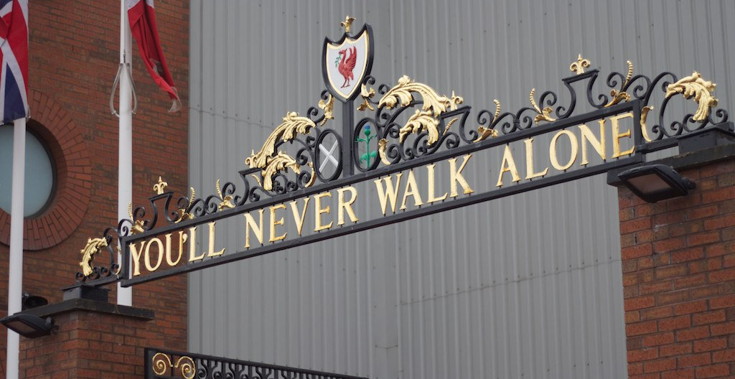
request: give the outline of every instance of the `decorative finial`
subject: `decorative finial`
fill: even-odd
[[[344,18],[346,19],[340,23],[340,25],[343,29],[344,28],[345,33],[349,33],[351,29],[351,25],[354,20],[355,22],[355,18],[348,15]]]
[[[583,74],[585,69],[586,68],[590,67],[590,60],[583,58],[580,53],[576,61],[571,63],[570,67],[570,70],[578,75]]]
[[[162,180],[161,176],[159,176],[157,184],[153,185],[153,191],[155,191],[157,195],[160,195],[164,193],[166,186],[167,188],[167,183]]]

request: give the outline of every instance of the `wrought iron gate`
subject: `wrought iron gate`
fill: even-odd
[[[191,379],[195,378],[202,379],[226,378],[249,379],[368,379],[363,377],[349,376],[281,366],[190,353],[178,352],[149,348],[145,348],[145,379],[159,379],[180,378]]]

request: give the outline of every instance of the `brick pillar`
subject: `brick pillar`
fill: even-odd
[[[87,379],[107,378],[118,379],[138,379],[144,376],[144,347],[163,345],[164,336],[153,320],[153,311],[111,304],[107,302],[84,299],[73,299],[27,311],[45,317],[52,316],[58,329],[49,335],[33,339],[22,338],[20,357],[21,362],[20,373],[22,378]]]
[[[735,378],[735,145],[728,145],[682,155],[662,161],[696,182],[697,188],[687,196],[650,204],[642,201],[625,188],[619,189],[619,202],[628,369],[629,377],[634,379],[695,378]]]

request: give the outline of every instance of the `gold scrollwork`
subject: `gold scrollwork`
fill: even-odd
[[[132,203],[129,203],[128,208],[128,214],[131,221],[133,223],[131,227],[131,234],[136,234],[141,233],[145,231],[144,226],[144,221],[142,220],[134,220]]]
[[[196,373],[196,368],[195,363],[191,357],[186,356],[182,356],[176,361],[175,367],[179,368],[182,376],[186,379],[193,379]]]
[[[692,75],[683,78],[667,87],[665,95],[667,99],[677,93],[681,93],[685,99],[689,99],[693,98],[698,105],[697,110],[693,116],[694,121],[705,121],[709,116],[711,108],[718,104],[718,99],[712,95],[716,87],[715,83],[702,79],[701,74],[695,71]]]
[[[375,109],[370,102],[370,100],[375,94],[375,90],[372,88],[368,88],[365,84],[361,84],[361,90],[360,95],[363,99],[363,101],[357,108],[358,111],[363,111],[367,109],[374,111]]]
[[[264,190],[273,190],[273,175],[287,168],[291,168],[295,173],[300,173],[300,166],[296,163],[295,159],[288,155],[280,152],[278,154],[270,159],[268,164],[262,172]]]
[[[298,116],[297,112],[288,112],[284,118],[282,123],[276,128],[266,140],[262,148],[257,153],[253,152],[250,156],[245,159],[245,163],[252,168],[258,168],[262,169],[263,183],[263,188],[269,191],[273,189],[273,183],[272,176],[286,168],[291,168],[295,173],[300,173],[300,166],[296,163],[295,159],[282,152],[276,153],[276,144],[282,141],[289,141],[295,138],[299,134],[306,135],[310,129],[317,126],[310,118]],[[320,101],[319,105],[325,112],[325,120],[332,116],[331,112],[333,101],[331,98],[326,101]]]
[[[477,127],[478,137],[472,142],[474,143],[482,141],[490,137],[498,137],[498,132],[494,129],[490,128],[486,128],[482,126]],[[499,100],[493,99],[494,104],[495,103],[496,107],[491,124],[497,120],[500,115],[501,111],[501,104]]]
[[[233,202],[233,197],[234,196],[230,195],[223,196],[221,189],[220,183],[220,179],[217,179],[216,184],[216,190],[219,197],[221,201],[219,205],[218,206],[218,210],[221,211],[225,209],[230,209],[235,207],[235,206]]]
[[[626,92],[622,90],[624,88],[629,84],[633,76],[634,67],[632,62],[629,60],[626,61],[628,68],[626,77],[624,82],[621,86],[621,91],[614,89],[610,91],[612,98],[604,107],[610,107],[621,102],[626,101],[624,102],[630,101],[631,96]]]
[[[308,162],[307,164],[309,167],[311,171],[311,176],[309,180],[304,186],[308,188],[309,187],[310,187],[315,183],[317,176],[315,171],[313,162]]]
[[[404,126],[400,129],[399,136],[399,141],[403,142],[408,135],[412,133],[418,134],[421,130],[426,130],[428,133],[428,138],[427,142],[431,145],[438,141],[440,136],[439,129],[439,120],[433,116],[432,110],[416,110],[414,114],[410,117]]]
[[[640,126],[642,134],[644,138],[647,142],[650,142],[651,140],[648,134],[647,117],[649,112],[654,109],[654,106],[645,106],[641,108],[640,121]]]
[[[298,116],[297,112],[288,112],[284,118],[282,123],[278,125],[266,140],[258,153],[253,152],[250,156],[245,159],[245,163],[254,168],[264,168],[268,165],[268,161],[274,156],[276,150],[275,145],[281,141],[289,141],[296,137],[297,134],[307,134],[311,128],[316,127],[316,124],[309,118]]]
[[[579,75],[584,73],[586,68],[589,68],[591,64],[589,60],[584,58],[579,54],[577,59],[576,61],[571,63],[569,69],[573,72]]]
[[[535,88],[533,88],[530,93],[529,98],[531,104],[533,108],[537,113],[534,120],[537,124],[543,121],[552,122],[557,120],[551,116],[552,108],[548,107],[541,109],[537,103],[534,98],[535,96]]]
[[[187,211],[188,207],[189,209],[193,203],[195,199],[196,192],[194,188],[190,186],[190,195],[188,199],[188,206],[183,208],[179,208],[177,211],[178,217],[176,223],[178,223],[182,221],[189,220],[194,218],[194,215],[188,212]]]
[[[378,141],[378,152],[382,163],[387,166],[391,164],[391,163],[387,156],[387,147],[388,141],[383,138]]]
[[[323,126],[330,120],[334,119],[333,113],[334,101],[334,97],[330,94],[326,100],[320,100],[318,103],[318,107],[323,110],[324,114],[323,120],[319,124],[319,126]]]
[[[422,109],[415,112],[408,120],[405,126],[400,129],[399,134],[399,139],[402,143],[408,134],[413,133],[418,133],[425,129],[428,133],[427,144],[432,145],[439,140],[440,134],[438,127],[440,123],[438,117],[448,110],[455,110],[459,104],[463,104],[463,98],[456,96],[453,91],[451,98],[439,95],[431,88],[424,84],[415,82],[405,75],[398,80],[398,84],[389,90],[380,100],[378,105],[391,109],[399,105],[403,107],[407,107],[411,105],[413,101],[413,97],[412,93],[418,93],[422,98],[423,102]]]
[[[152,359],[152,369],[156,375],[164,375],[170,369],[172,365],[171,358],[166,354],[158,352],[154,355]]]
[[[182,377],[186,379],[193,379],[196,373],[196,368],[194,360],[188,356],[182,356],[177,359],[175,363],[172,363],[171,357],[167,354],[159,352],[152,357],[152,369],[155,374],[162,376],[168,373],[169,370],[174,369],[178,369]]]
[[[488,128],[482,127],[484,126],[478,126],[477,130],[479,134],[477,138],[472,142],[478,142],[483,141],[488,138],[493,137],[493,138],[498,136],[498,132],[494,129]]]
[[[84,248],[79,251],[82,256],[81,262],[79,264],[82,269],[82,273],[86,276],[93,274],[93,269],[90,263],[93,261],[94,255],[98,253],[101,249],[108,246],[107,238],[88,238],[87,244]]]

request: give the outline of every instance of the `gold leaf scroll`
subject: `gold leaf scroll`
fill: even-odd
[[[295,172],[300,173],[300,167],[293,158],[281,152],[276,155],[276,145],[282,141],[286,142],[295,138],[299,134],[305,135],[316,125],[311,119],[299,116],[296,112],[288,112],[284,118],[282,123],[276,128],[266,140],[262,148],[257,153],[253,152],[250,156],[245,159],[245,163],[252,168],[258,168],[262,169],[263,177],[263,188],[267,190],[272,190],[272,175],[288,167],[292,168]],[[333,115],[331,113],[333,98],[326,101],[320,101],[319,105],[325,112],[325,120]]]
[[[286,154],[279,152],[276,156],[269,160],[268,165],[262,170],[263,184],[263,189],[270,191],[273,189],[273,176],[277,173],[287,168],[291,168],[295,173],[300,173],[300,167],[292,157]]]
[[[330,120],[334,119],[333,113],[334,99],[331,93],[326,100],[320,100],[318,103],[318,107],[323,110],[324,114],[324,118],[319,124],[319,126],[323,126]]]
[[[370,102],[370,100],[375,94],[375,90],[372,88],[368,88],[365,84],[361,84],[361,90],[360,95],[363,99],[363,101],[357,108],[358,111],[363,111],[367,109],[374,111],[375,109]]]
[[[439,140],[439,120],[432,115],[431,111],[423,110],[424,111],[416,110],[416,112],[410,117],[405,125],[399,130],[399,141],[403,142],[409,133],[418,133],[422,130],[427,130],[428,134],[428,142],[430,146]]]
[[[79,251],[82,256],[81,262],[79,264],[82,269],[83,276],[88,276],[93,273],[93,269],[91,265],[95,254],[97,254],[100,250],[108,245],[106,238],[97,238],[93,239],[89,238],[85,247]]]
[[[284,118],[282,123],[278,125],[265,141],[262,148],[257,153],[253,152],[250,157],[245,158],[245,163],[254,168],[262,168],[266,167],[268,158],[273,156],[276,150],[275,145],[282,141],[290,141],[298,134],[307,134],[311,128],[316,127],[316,124],[308,118],[299,116],[296,112],[288,112]]]
[[[406,125],[401,129],[400,137],[401,143],[409,132],[418,133],[423,130],[427,130],[429,137],[427,141],[429,145],[436,143],[440,136],[438,128],[439,124],[438,116],[449,110],[455,110],[458,104],[464,102],[462,98],[454,95],[450,98],[438,95],[433,89],[424,84],[415,82],[405,75],[399,79],[398,84],[389,90],[380,100],[378,105],[391,109],[399,105],[403,107],[411,106],[413,99],[412,93],[417,93],[422,97],[423,103],[421,111],[417,111],[408,121]]]
[[[683,78],[667,87],[665,96],[667,99],[677,93],[681,93],[687,99],[693,99],[699,105],[693,117],[694,121],[705,121],[709,116],[711,108],[718,104],[718,99],[713,96],[716,84],[702,79],[701,74],[695,71],[692,75]]]

